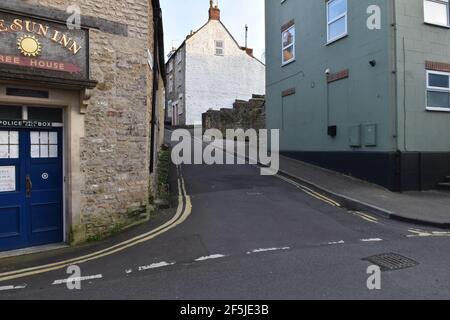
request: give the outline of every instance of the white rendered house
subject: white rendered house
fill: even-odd
[[[191,33],[177,50],[172,52],[167,63],[167,109],[166,118],[174,125],[202,125],[202,114],[210,109],[231,108],[233,103],[236,99],[247,100],[251,98],[253,94],[265,94],[265,65],[253,56],[253,50],[240,46],[220,20],[220,11],[218,7],[213,5],[211,0],[208,22],[195,32]]]

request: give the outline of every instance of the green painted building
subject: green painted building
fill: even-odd
[[[280,129],[280,150],[286,155],[376,183],[395,191],[432,189],[442,185],[450,174],[450,35],[449,2],[442,0],[266,0],[267,127]]]

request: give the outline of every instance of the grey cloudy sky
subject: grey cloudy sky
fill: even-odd
[[[245,46],[245,24],[249,25],[249,39],[248,46],[255,49],[255,57],[262,59],[264,52],[265,43],[264,42],[264,0],[216,0],[221,10],[221,20],[241,46]],[[172,46],[178,47],[184,40],[191,30],[196,30],[206,23],[208,19],[209,0],[161,0],[161,5],[163,12],[166,54],[168,54]]]

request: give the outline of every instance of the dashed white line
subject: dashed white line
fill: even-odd
[[[12,285],[6,286],[2,286],[0,287],[0,291],[4,291],[15,290],[25,289],[27,287],[26,283],[25,285],[14,286]]]
[[[160,268],[175,265],[175,262],[173,262],[169,263],[164,261],[162,262],[155,263],[145,266],[141,266],[137,269],[140,271],[144,271],[147,270]]]
[[[130,274],[134,271],[132,269],[128,269],[126,270],[125,271],[126,274]]]
[[[54,285],[59,285],[64,284],[70,281],[70,282],[79,281],[83,281],[97,279],[102,279],[104,275],[100,274],[96,274],[98,275],[87,276],[83,277],[69,278],[64,279],[56,280],[51,284]]]
[[[333,242],[329,242],[328,245],[334,245],[345,244],[345,241],[341,240],[342,241]]]
[[[247,254],[261,253],[265,252],[276,251],[280,251],[289,250],[292,248],[288,247],[282,247],[280,248],[265,248],[255,249],[251,251],[247,252]]]
[[[217,259],[226,257],[225,255],[219,254],[212,254],[214,255],[204,256],[196,259],[195,261],[203,261],[213,259]]]
[[[414,234],[407,235],[408,238],[415,237],[450,237],[450,232],[436,231],[426,231],[418,229],[409,229],[408,231]]]
[[[368,239],[362,239],[359,241],[366,242],[379,242],[383,241],[383,239],[377,238],[372,238]]]

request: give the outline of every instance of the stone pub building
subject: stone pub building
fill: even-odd
[[[102,1],[80,0],[1,0],[0,5],[0,251],[39,246],[44,244],[79,243],[106,232],[123,228],[148,218],[158,151],[162,141],[165,76],[161,13],[159,1],[143,0],[114,0]],[[73,10],[73,4],[79,8],[80,16]],[[67,22],[72,20],[81,25]]]

